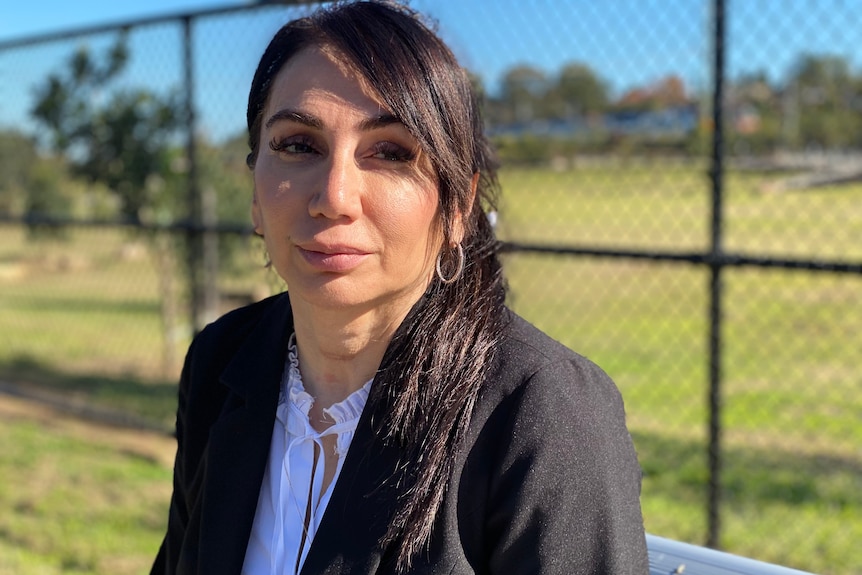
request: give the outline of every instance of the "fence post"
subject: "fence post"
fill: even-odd
[[[185,102],[187,174],[187,199],[188,221],[187,234],[189,294],[191,329],[195,334],[216,317],[218,312],[218,235],[213,229],[217,222],[215,193],[211,190],[202,190],[200,186],[196,137],[196,118],[195,109],[193,37],[192,32],[192,16],[187,15],[182,18],[183,26],[183,55],[185,94]]]
[[[709,433],[708,456],[709,477],[707,510],[708,522],[707,547],[720,548],[721,458],[721,366],[722,288],[723,252],[722,243],[723,205],[724,137],[723,102],[725,63],[725,0],[714,0],[713,10],[714,26],[713,48],[714,54],[712,114],[712,164],[710,170],[712,186],[712,202],[711,225],[709,308],[710,318],[709,341]]]

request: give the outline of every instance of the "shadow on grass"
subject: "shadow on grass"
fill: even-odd
[[[19,356],[11,361],[0,364],[0,392],[38,401],[70,414],[115,425],[154,430],[165,433],[172,433],[177,402],[177,381],[151,381],[131,376],[108,376],[100,374],[78,374],[66,373],[25,356]]]
[[[792,506],[811,504],[831,511],[855,509],[862,513],[862,460],[851,456],[843,457],[831,455],[803,455],[787,450],[752,447],[731,447],[724,450],[722,458],[721,497],[722,505],[732,511],[774,504]],[[644,482],[648,485],[651,496],[665,497],[672,500],[705,505],[709,478],[705,443],[697,441],[666,437],[646,433],[632,432],[644,476]]]
[[[862,510],[862,459],[849,455],[845,457],[830,455],[801,455],[788,450],[733,446],[725,449],[722,461],[722,505],[728,511],[748,509],[767,505],[800,506],[808,504],[833,510]],[[19,357],[0,366],[0,391],[38,400],[79,416],[119,425],[150,429],[172,434],[176,407],[177,390],[175,381],[147,381],[133,377],[113,377],[97,374],[68,374],[27,357]],[[695,506],[705,505],[709,480],[705,444],[695,440],[634,431],[633,436],[643,470],[645,486],[652,497],[660,497]]]
[[[14,300],[13,307],[17,312],[25,312],[29,311],[42,313],[49,312],[76,313],[107,313],[151,315],[159,313],[159,303],[154,300],[130,300],[126,299],[113,301],[100,297],[86,298],[82,297],[66,298],[40,298],[36,299],[19,296]]]

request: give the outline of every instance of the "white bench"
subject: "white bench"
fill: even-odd
[[[649,555],[650,575],[812,575],[809,573],[792,569],[698,546],[647,534],[647,543]]]

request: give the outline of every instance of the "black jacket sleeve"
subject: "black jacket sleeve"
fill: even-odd
[[[626,427],[623,403],[616,386],[601,369],[580,356],[544,365],[499,405],[509,420],[498,438],[499,450],[489,492],[486,529],[489,546],[489,568],[492,573],[511,575],[534,573],[567,575],[648,573],[648,561],[639,499],[641,474],[632,442]]]
[[[189,519],[188,500],[186,490],[186,472],[185,441],[186,419],[190,381],[191,364],[195,343],[193,342],[188,351],[179,384],[176,428],[177,452],[175,458],[173,478],[173,491],[169,507],[168,524],[167,531],[151,570],[151,575],[166,575],[176,573],[179,556],[188,525]]]

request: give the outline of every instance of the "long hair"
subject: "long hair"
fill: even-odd
[[[248,165],[253,168],[258,154],[262,116],[274,78],[291,57],[308,46],[326,46],[335,50],[368,82],[391,112],[408,128],[430,159],[438,180],[444,268],[451,268],[453,230],[458,214],[463,214],[465,267],[458,281],[446,284],[435,277],[421,301],[411,312],[390,343],[375,382],[386,392],[381,395],[390,407],[385,421],[375,421],[375,432],[398,445],[402,454],[399,502],[380,546],[395,544],[398,569],[408,570],[415,555],[428,543],[442,500],[449,485],[456,455],[463,444],[477,398],[486,379],[500,336],[504,314],[505,290],[494,232],[486,214],[495,209],[498,189],[495,159],[485,136],[477,99],[468,75],[445,44],[416,13],[400,5],[378,1],[342,3],[289,23],[277,32],[261,58],[250,90],[247,114],[250,150]],[[480,175],[474,198],[471,184],[475,173]]]

